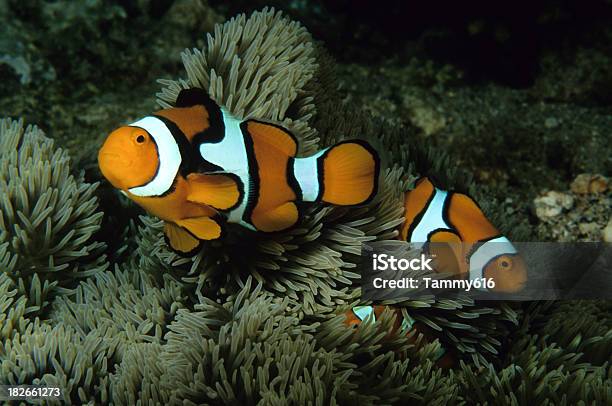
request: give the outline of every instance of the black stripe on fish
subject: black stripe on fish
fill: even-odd
[[[461,240],[462,240],[460,236],[459,230],[457,228],[450,220],[449,211],[450,207],[451,199],[454,194],[454,192],[447,192],[447,194],[443,203],[442,212],[442,219],[446,225],[450,227],[455,234],[459,235],[460,239]],[[434,187],[434,195],[436,190],[435,185]]]
[[[428,209],[436,194],[436,189],[434,186],[432,191],[425,205],[417,215],[412,222],[407,230],[406,241],[411,241],[412,235],[414,231],[418,225],[421,221]],[[423,240],[418,242],[424,242]]]
[[[181,157],[181,163],[179,167],[179,173],[184,177],[196,171],[200,165],[202,160],[198,153],[197,155],[185,135],[175,123],[167,118],[159,115],[154,115],[152,116],[162,121],[166,126],[172,135],[179,149]]]
[[[225,129],[221,110],[217,103],[212,99],[204,89],[198,88],[182,89],[177,98],[175,105],[177,107],[183,107],[204,106],[208,113],[209,117],[209,127],[201,132],[194,135],[193,143],[197,149],[201,143],[217,143],[223,140],[225,133]]]
[[[372,157],[374,161],[374,175],[372,193],[359,205],[361,206],[369,204],[375,197],[377,195],[381,165],[381,160],[377,151],[367,142],[364,140],[356,139],[345,141],[347,142],[354,143],[360,145],[369,152]]]
[[[218,104],[211,98],[205,90],[195,86],[194,88],[181,90],[176,100],[175,107],[183,107],[204,106],[208,114],[208,128],[196,134],[193,139],[193,143],[196,147],[205,142],[209,142],[214,143],[221,142],[225,136],[225,126],[223,123],[223,116]]]
[[[200,163],[196,171],[200,173],[207,172],[225,172],[224,168],[212,163],[201,157],[201,156],[198,152],[198,156],[200,157]]]
[[[295,176],[294,170],[295,158],[290,157],[287,162],[286,177],[288,184],[294,192],[296,196],[296,201],[301,201],[303,197],[301,188]]]
[[[260,180],[259,173],[259,169],[255,154],[253,140],[247,129],[247,121],[240,123],[240,128],[244,139],[244,143],[247,156],[249,180],[249,190],[247,203],[242,218],[245,221],[252,224],[252,218],[251,220],[252,213],[258,202],[259,198]]]
[[[437,228],[427,233],[427,242],[431,242],[431,238],[435,233],[440,232],[446,232],[451,233],[457,236],[461,240],[460,236],[458,234],[455,230],[447,228]]]
[[[313,202],[321,202],[325,187],[324,182],[324,160],[331,148],[324,153],[319,157],[317,159],[317,175],[318,189],[318,193]]]
[[[220,143],[225,137],[225,126],[222,113],[220,108],[212,99],[208,98],[202,102],[208,113],[209,117],[209,127],[201,132],[196,134],[193,139],[193,143],[197,148],[203,143]]]

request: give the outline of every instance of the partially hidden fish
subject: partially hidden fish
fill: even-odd
[[[392,306],[382,305],[365,305],[354,307],[345,314],[345,325],[356,328],[369,317],[373,323],[380,317],[387,308],[395,314],[394,322],[387,336],[391,336],[397,334],[408,334],[415,332],[411,337],[409,342],[414,345],[420,344],[419,335],[422,335],[426,342],[432,342],[440,337],[436,333],[436,332],[423,323],[415,320],[408,314],[405,318],[400,308]],[[448,368],[454,365],[456,357],[451,351],[448,351],[441,345],[438,350],[434,355],[436,361],[436,365],[443,368]]]
[[[435,186],[429,178],[421,178],[416,182],[416,187],[405,194],[404,211],[405,222],[401,225],[399,238],[421,247],[436,256],[435,271],[452,273],[461,278],[492,278],[495,282],[494,292],[517,292],[523,288],[527,280],[527,272],[525,263],[511,242],[492,225],[474,200],[467,195],[443,190]],[[423,335],[429,343],[441,336],[423,324],[403,315],[401,309],[395,306],[379,305],[364,305],[354,307],[345,313],[345,324],[355,328],[369,316],[375,321],[387,307],[396,314],[396,321],[390,333],[415,331]],[[437,364],[442,367],[449,367],[455,363],[456,356],[442,348],[437,355]],[[416,343],[416,335],[411,342]]]
[[[361,205],[372,199],[377,191],[380,161],[376,152],[367,142],[359,140],[344,141],[308,157],[297,157],[298,145],[296,138],[286,129],[275,124],[251,119],[240,120],[221,107],[200,88],[181,90],[174,108],[163,109],[112,132],[106,139],[98,154],[99,166],[104,177],[116,188],[151,214],[164,220],[164,233],[171,248],[180,253],[192,253],[202,241],[220,238],[224,221],[239,224],[254,231],[273,232],[288,229],[299,221],[301,202],[323,202],[335,205]]]

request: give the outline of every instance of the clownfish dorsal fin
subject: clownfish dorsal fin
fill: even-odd
[[[192,235],[201,240],[213,240],[219,238],[221,235],[221,226],[217,221],[209,217],[203,216],[201,217],[197,217],[178,220],[177,224],[189,231]]]
[[[199,247],[200,241],[192,235],[186,230],[175,224],[170,222],[165,222],[163,231],[166,239],[166,241],[170,248],[179,254],[183,255],[187,255],[191,253]]]
[[[465,194],[453,193],[450,199],[450,203],[448,207],[447,217],[452,225],[457,231],[464,242],[471,243],[487,239],[500,234],[498,230],[493,226],[473,199]]]
[[[243,122],[242,127],[251,135],[254,143],[263,143],[279,150],[291,157],[295,157],[297,153],[297,140],[289,131],[282,127],[272,124],[251,119]]]
[[[406,193],[405,202],[405,214],[404,212],[405,221],[400,231],[401,238],[404,240],[410,239],[411,233],[418,224],[429,201],[435,192],[435,188],[431,181],[427,177],[423,177],[418,179],[414,188]]]
[[[219,210],[229,210],[236,207],[241,201],[243,192],[239,178],[232,174],[227,173],[219,174],[212,174],[190,173],[186,179],[190,190],[187,196],[187,200],[195,203],[207,205]]]
[[[207,92],[200,88],[190,88],[181,90],[177,98],[175,103],[175,107],[190,107],[199,105],[208,106],[212,103],[216,105],[216,103],[210,97]]]

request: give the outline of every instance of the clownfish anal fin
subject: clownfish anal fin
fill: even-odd
[[[275,148],[291,157],[295,157],[297,153],[297,140],[289,131],[282,127],[273,124],[252,120],[247,120],[242,125],[246,127],[246,131],[251,135],[254,143],[263,143]]]
[[[187,231],[174,223],[165,222],[163,231],[166,239],[166,241],[170,248],[179,254],[184,255],[188,255],[198,248],[201,242]]]
[[[210,97],[207,92],[200,88],[190,88],[181,90],[177,98],[175,103],[175,107],[190,107],[198,105],[209,106],[211,103],[216,104]]]
[[[207,205],[220,210],[228,210],[233,208],[239,204],[243,193],[240,180],[237,176],[230,174],[209,174],[191,173],[186,178],[189,185],[190,192],[187,196],[187,200],[195,203]]]
[[[252,224],[260,231],[268,232],[272,232],[284,230],[294,225],[298,220],[299,214],[297,206],[292,202],[287,202],[275,208],[264,211],[254,211],[251,217]]]
[[[203,217],[188,218],[176,221],[178,225],[184,228],[197,238],[203,240],[213,240],[219,238],[221,235],[221,227],[219,223],[212,218],[203,216]]]

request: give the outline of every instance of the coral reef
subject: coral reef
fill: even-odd
[[[476,174],[487,185],[477,185],[448,154],[448,149],[475,140],[464,135],[473,130],[483,144],[473,157],[476,161],[497,144],[511,142],[508,118],[525,111],[525,94],[493,87],[466,88],[459,68],[416,59],[399,70],[393,63],[378,72],[390,85],[381,90],[369,77],[372,67],[338,66],[302,25],[273,10],[267,9],[217,25],[207,38],[181,54],[186,74],[179,80],[162,79],[157,104],[172,107],[181,88],[202,87],[240,119],[253,117],[282,124],[298,135],[301,155],[345,138],[366,138],[384,152],[385,167],[376,199],[364,208],[342,208],[311,204],[295,229],[270,235],[230,226],[223,240],[207,242],[196,255],[182,258],[169,250],[162,239],[160,221],[140,213],[104,184],[98,188],[91,155],[97,146],[97,132],[153,109],[151,85],[131,89],[126,99],[122,85],[101,97],[110,106],[88,105],[77,124],[40,120],[59,139],[55,142],[21,121],[2,120],[0,128],[0,384],[54,384],[64,389],[63,403],[166,404],[506,404],[611,403],[612,324],[610,302],[476,303],[469,299],[409,301],[397,304],[403,312],[432,331],[426,336],[410,328],[394,331],[395,312],[388,311],[353,328],[345,326],[343,313],[360,301],[360,278],[355,266],[362,242],[394,239],[402,220],[402,196],[420,174],[432,175],[442,186],[471,193],[501,231],[518,240],[533,238],[535,232],[515,204],[524,201],[519,193],[505,194],[503,176]],[[81,35],[95,41],[98,27],[108,25],[115,34],[125,14],[136,19],[133,29],[145,29],[143,36],[124,47],[132,67],[109,67],[103,42],[88,51],[104,59],[100,72],[137,72],[149,78],[157,72],[141,73],[153,58],[168,69],[161,77],[177,77],[169,53],[194,32],[208,31],[220,15],[200,0],[171,3],[142,1],[106,9],[102,0],[66,7],[63,1],[22,9],[21,14],[59,13],[61,22],[49,21],[61,36]],[[598,199],[608,199],[601,211],[602,227],[609,218],[609,190],[601,191],[603,177],[582,177],[572,185],[572,210]],[[592,131],[609,120],[601,110],[584,119],[573,105],[566,108]],[[152,14],[165,21],[160,30],[170,40],[165,45],[147,25]],[[541,120],[541,111],[526,122],[562,130],[566,120]],[[496,95],[512,108],[494,115]],[[443,369],[437,361],[443,350],[453,361]],[[70,138],[70,130],[85,128],[88,138]],[[140,53],[133,50],[149,39],[155,45]],[[67,146],[78,156],[75,162],[57,145]],[[470,168],[470,158],[458,148],[461,163]],[[605,173],[596,161],[592,173]],[[555,97],[576,94],[562,89]],[[593,83],[607,80],[603,74],[593,78]],[[562,207],[553,219],[568,214]],[[582,157],[574,167],[583,169]],[[589,98],[590,89],[578,93]],[[545,113],[558,107],[545,105]],[[497,129],[487,138],[487,129]]]

